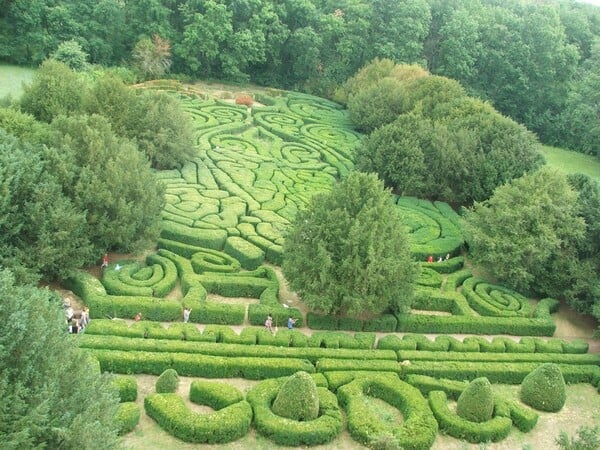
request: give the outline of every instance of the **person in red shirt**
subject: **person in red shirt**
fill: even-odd
[[[135,317],[134,319],[136,322],[141,320],[142,316],[142,313],[140,312],[138,312]]]
[[[108,267],[108,255],[106,252],[103,257],[102,262],[101,268],[105,268]]]

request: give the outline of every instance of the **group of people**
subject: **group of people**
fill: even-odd
[[[445,260],[446,261],[450,259],[450,253],[447,253],[444,260],[441,255],[437,260],[437,262],[442,262]],[[429,263],[433,263],[434,262],[434,258],[433,255],[429,255],[427,259],[428,264]]]
[[[89,313],[89,309],[86,307],[78,313],[79,318],[76,317],[76,314],[69,301],[64,303],[67,328],[67,331],[72,334],[77,334],[81,332],[86,328],[90,321]]]
[[[274,334],[273,325],[273,319],[271,314],[268,314],[267,318],[265,322],[265,328],[273,334]],[[296,322],[296,319],[295,319],[290,316],[287,321],[287,326],[289,330],[292,330]]]

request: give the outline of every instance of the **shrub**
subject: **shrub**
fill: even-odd
[[[521,401],[537,410],[549,412],[557,412],[564,406],[566,398],[566,387],[564,378],[560,369],[556,364],[551,363],[547,363],[541,365],[525,377],[522,383],[520,394]]]
[[[173,393],[177,390],[179,383],[179,378],[177,372],[173,369],[167,369],[160,375],[156,382],[156,393]]]
[[[253,103],[253,100],[251,96],[247,94],[239,94],[235,99],[235,103],[239,105],[244,105],[248,107],[252,107]]]
[[[117,413],[116,420],[119,425],[119,429],[118,434],[123,435],[131,431],[136,427],[139,422],[140,416],[140,409],[136,403],[132,402],[124,402],[120,404],[119,409]]]
[[[290,446],[312,445],[325,444],[335,438],[342,430],[343,424],[342,415],[336,397],[325,388],[319,387],[317,391],[319,402],[319,413],[317,419],[309,421],[295,421],[275,415],[271,408],[272,403],[285,379],[270,379],[260,383],[248,392],[247,399],[253,406],[255,425],[258,433],[269,438],[278,444]]]
[[[293,375],[283,383],[273,403],[272,408],[273,412],[277,415],[298,421],[309,421],[317,418],[319,410],[319,400],[317,394],[317,387],[315,382],[309,374],[301,371]]]
[[[137,386],[137,382],[134,376],[124,376],[116,376],[113,382],[117,388],[119,394],[120,402],[132,402],[136,400],[138,395]]]
[[[461,394],[458,399],[457,404],[457,414],[464,419],[474,422],[484,422],[491,419],[494,409],[494,404],[490,381],[484,377],[473,380]]]

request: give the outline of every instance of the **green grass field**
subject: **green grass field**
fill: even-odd
[[[29,82],[34,74],[34,69],[33,69],[10,65],[4,65],[0,64],[0,99],[9,96],[16,98],[21,95],[23,83]]]
[[[559,148],[547,146],[542,146],[541,150],[546,159],[547,164],[567,173],[582,173],[587,175],[600,181],[600,159],[591,155],[584,154]]]

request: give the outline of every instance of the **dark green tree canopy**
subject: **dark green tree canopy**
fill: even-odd
[[[0,410],[0,438],[3,448],[49,448],[80,449],[84,448],[111,449],[117,446],[118,425],[115,419],[118,408],[118,394],[108,375],[101,375],[97,363],[81,352],[66,331],[65,318],[61,300],[49,290],[17,285],[10,271],[0,269],[0,315],[3,319],[0,323],[0,392],[2,403]]]
[[[577,194],[569,185],[565,175],[549,169],[543,169],[515,180],[496,189],[490,200],[475,204],[466,217],[466,226],[471,254],[474,261],[496,275],[500,281],[520,291],[543,295],[559,297],[573,281],[577,258],[577,247],[585,235],[585,220],[578,215]]]
[[[384,190],[382,182],[373,174],[354,172],[333,187],[331,192],[314,196],[305,210],[298,213],[285,242],[283,270],[292,287],[312,309],[335,314],[380,313],[387,310],[403,311],[410,307],[415,279],[419,272],[418,266],[411,258],[408,237],[398,210],[393,206],[389,192]]]

